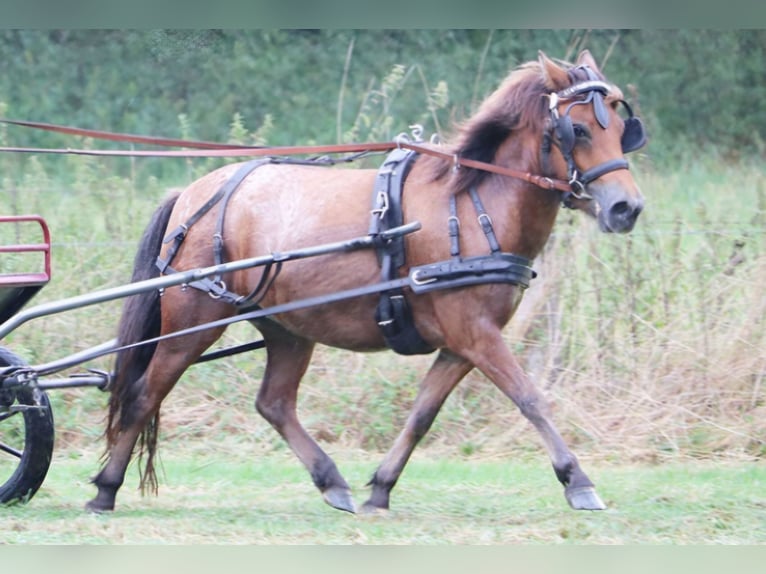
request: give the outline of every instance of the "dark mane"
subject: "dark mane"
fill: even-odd
[[[515,69],[494,92],[482,104],[476,113],[458,127],[454,140],[445,146],[448,152],[459,157],[486,162],[493,162],[499,146],[516,132],[531,130],[537,133],[542,133],[547,101],[542,96],[549,91],[541,64],[535,61],[524,64]],[[459,169],[453,173],[452,165],[442,160],[436,160],[431,167],[434,181],[449,177],[449,184],[455,193],[478,184],[490,174],[483,171],[467,168]]]

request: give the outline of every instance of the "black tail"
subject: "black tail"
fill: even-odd
[[[142,377],[156,349],[156,344],[148,344],[118,352],[115,362],[114,376],[110,384],[109,410],[106,434],[108,452],[122,430],[135,423],[136,412],[135,405],[144,392],[145,381]],[[160,332],[160,294],[157,289],[126,298],[118,328],[117,345],[121,346],[135,343],[158,336]],[[141,239],[134,263],[132,283],[160,276],[156,263],[169,219],[179,195],[174,193],[154,213]],[[141,472],[141,488],[147,483],[155,490],[157,486],[152,461],[156,448],[157,434],[159,426],[159,412],[142,431],[140,439],[140,458],[145,449],[148,454],[145,472]]]

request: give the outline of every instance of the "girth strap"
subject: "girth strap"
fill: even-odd
[[[396,149],[389,154],[378,172],[375,182],[369,236],[380,237],[380,232],[403,225],[402,197],[404,182],[418,154],[412,150]],[[424,340],[415,327],[411,311],[400,286],[382,292],[375,314],[375,318],[388,346],[398,353],[406,355],[431,353],[435,349]],[[399,270],[406,262],[404,238],[400,236],[384,241],[376,241],[377,254],[381,269],[381,279],[385,282],[395,280]]]
[[[488,242],[490,254],[475,257],[463,258],[460,253],[460,224],[457,214],[457,202],[455,194],[450,197],[448,225],[451,260],[410,268],[410,289],[416,294],[441,289],[491,283],[509,283],[526,289],[535,274],[528,259],[502,251],[493,227],[492,221],[483,204],[476,188],[472,187],[468,191],[477,219]],[[403,221],[402,204],[402,192],[405,178],[417,154],[411,151],[398,149],[390,153],[377,175],[374,190],[372,216],[369,234],[374,237],[389,226],[401,225]],[[433,349],[418,332],[402,288],[395,287],[382,291],[375,317],[388,346],[398,353],[407,355],[431,353]],[[406,256],[403,236],[386,242],[376,242],[381,269],[382,281],[390,283],[398,278],[398,269],[406,263]]]

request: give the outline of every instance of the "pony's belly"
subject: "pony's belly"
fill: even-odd
[[[272,318],[289,331],[299,336],[324,345],[355,351],[372,351],[386,349],[386,344],[374,319],[374,309],[377,299],[365,296],[364,300],[325,304],[298,311],[277,315]]]

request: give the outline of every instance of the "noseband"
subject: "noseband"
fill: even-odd
[[[595,73],[587,66],[580,66],[572,71],[582,70],[586,75],[588,80],[579,82],[563,90],[548,94],[549,103],[550,127],[544,138],[543,155],[550,153],[551,142],[555,141],[567,164],[567,178],[571,189],[562,196],[562,203],[567,207],[572,207],[572,199],[593,199],[586,191],[586,186],[603,175],[617,170],[629,168],[628,161],[623,158],[612,159],[581,172],[574,161],[573,153],[576,141],[573,124],[570,115],[570,110],[576,105],[593,104],[595,118],[601,127],[605,129],[609,126],[608,110],[603,98],[611,91],[609,84],[598,79]],[[632,108],[623,100],[619,100],[629,114],[625,121],[621,144],[623,154],[639,149],[646,144],[646,134],[641,120],[633,114]],[[561,101],[574,100],[567,107],[563,114],[559,114],[558,107]]]

